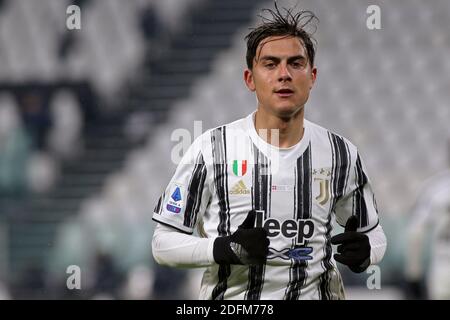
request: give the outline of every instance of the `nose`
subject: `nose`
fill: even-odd
[[[286,64],[281,63],[280,66],[279,79],[277,80],[284,82],[284,81],[288,81],[292,80],[292,78],[290,74]]]

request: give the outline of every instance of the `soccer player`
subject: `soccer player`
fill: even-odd
[[[450,186],[450,170],[446,170],[428,179],[424,184],[421,190],[420,195],[414,207],[411,221],[408,227],[408,236],[406,261],[407,297],[417,299],[429,298],[432,299],[450,299]],[[424,258],[425,247],[429,247],[429,254]]]
[[[362,272],[371,264],[379,263],[385,253],[386,239],[379,221],[374,195],[362,160],[355,146],[345,138],[304,119],[304,109],[317,75],[317,69],[314,63],[315,48],[311,36],[304,28],[317,17],[310,11],[302,11],[294,14],[291,10],[280,11],[276,5],[275,10],[265,9],[272,15],[247,35],[247,68],[244,72],[245,83],[249,90],[256,93],[258,103],[256,111],[242,119],[207,131],[195,140],[185,155],[155,208],[153,218],[157,223],[152,244],[153,256],[158,263],[176,267],[207,267],[202,280],[200,292],[200,299],[345,299],[342,281],[335,260],[346,265],[355,272]],[[333,219],[346,228],[344,232],[331,238]],[[338,244],[336,255],[332,255],[332,244]],[[193,235],[195,228],[200,236]]]

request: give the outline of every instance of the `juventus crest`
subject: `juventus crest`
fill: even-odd
[[[314,182],[316,184],[318,184],[319,188],[319,192],[317,196],[315,198],[319,204],[323,206],[324,205],[330,200],[330,186],[331,172],[331,168],[319,168],[321,169],[317,169],[313,170]]]

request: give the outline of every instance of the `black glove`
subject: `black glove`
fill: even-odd
[[[358,273],[365,271],[370,264],[370,251],[371,249],[368,236],[362,233],[356,232],[359,222],[357,216],[351,216],[347,221],[345,228],[345,232],[334,236],[331,239],[331,243],[334,245],[340,244],[337,248],[338,254],[334,254],[335,260],[348,266],[353,272]]]
[[[256,211],[251,210],[244,221],[232,235],[223,237],[216,238],[213,250],[214,260],[219,264],[261,265],[265,263],[268,252],[269,240],[267,237],[267,231],[261,227],[255,228]]]

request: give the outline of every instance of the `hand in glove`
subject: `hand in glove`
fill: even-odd
[[[255,228],[256,211],[251,210],[244,221],[232,235],[228,236],[216,238],[213,250],[214,260],[219,264],[261,265],[265,263],[268,252],[269,240],[267,237],[267,231],[263,228],[259,227]]]
[[[338,253],[334,255],[335,260],[348,266],[353,272],[358,273],[365,271],[370,264],[370,256],[371,248],[368,236],[362,233],[356,231],[359,224],[358,218],[355,216],[351,216],[347,221],[345,228],[345,232],[334,236],[330,239],[333,245],[338,245],[337,249]]]

